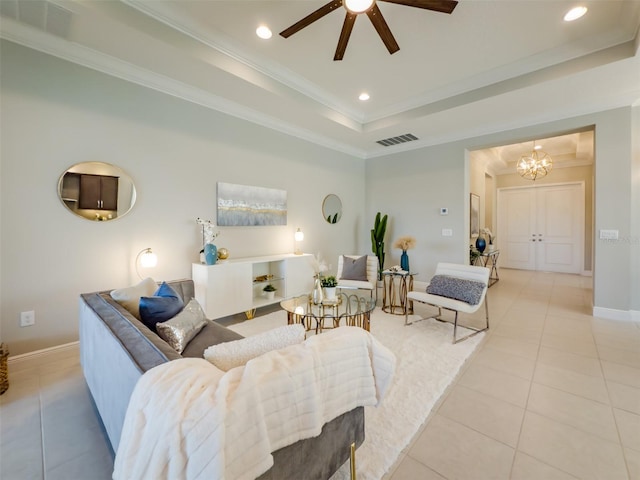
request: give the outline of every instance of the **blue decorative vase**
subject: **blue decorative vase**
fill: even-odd
[[[476,239],[475,246],[476,244],[476,249],[481,253],[483,253],[486,247],[486,242],[484,238],[480,236]]]
[[[409,259],[406,250],[403,250],[403,253],[401,254],[400,265],[402,270],[409,272]]]
[[[216,245],[207,243],[204,246],[205,261],[207,265],[214,265],[217,261],[217,249]]]

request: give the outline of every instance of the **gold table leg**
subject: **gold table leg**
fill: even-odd
[[[356,480],[356,467],[355,454],[356,446],[355,442],[351,444],[350,449],[350,476],[351,480]]]

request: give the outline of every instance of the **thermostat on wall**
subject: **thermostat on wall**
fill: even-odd
[[[448,208],[446,207],[441,207],[440,210],[440,215],[448,215]]]

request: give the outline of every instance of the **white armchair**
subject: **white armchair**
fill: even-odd
[[[337,288],[342,289],[356,289],[367,290],[371,293],[371,298],[374,298],[374,292],[377,298],[376,284],[377,286],[377,278],[378,260],[376,256],[368,255],[366,261],[365,275],[356,280],[345,274],[344,256],[350,259],[357,259],[362,256],[356,255],[339,255],[338,264],[336,277],[338,281]],[[348,278],[342,278],[346,276]]]
[[[490,269],[485,267],[445,263],[438,263],[435,275],[453,277],[464,281],[468,280],[480,283],[483,289],[478,288],[476,297],[477,303],[469,303],[452,297],[443,295],[417,291],[412,291],[407,294],[407,300],[434,306],[438,308],[438,315],[422,318],[417,321],[433,318],[440,321],[447,321],[442,316],[442,309],[455,312],[453,334],[453,344],[457,343],[481,332],[489,329],[489,316],[487,300],[487,293]],[[458,313],[461,312],[469,314],[475,313],[484,303],[485,309],[486,327],[476,329],[468,326],[463,327],[474,331],[472,333],[457,339]],[[414,323],[408,321],[408,312],[405,316],[405,326]],[[463,284],[457,286],[464,288],[464,282],[457,282]]]

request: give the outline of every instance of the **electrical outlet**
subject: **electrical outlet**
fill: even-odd
[[[453,235],[453,231],[452,229],[448,229],[444,228],[446,229],[442,229],[442,236],[446,236],[451,237]]]
[[[20,317],[20,326],[22,327],[31,326],[35,324],[35,312],[33,311],[27,311],[25,312],[21,312]]]

